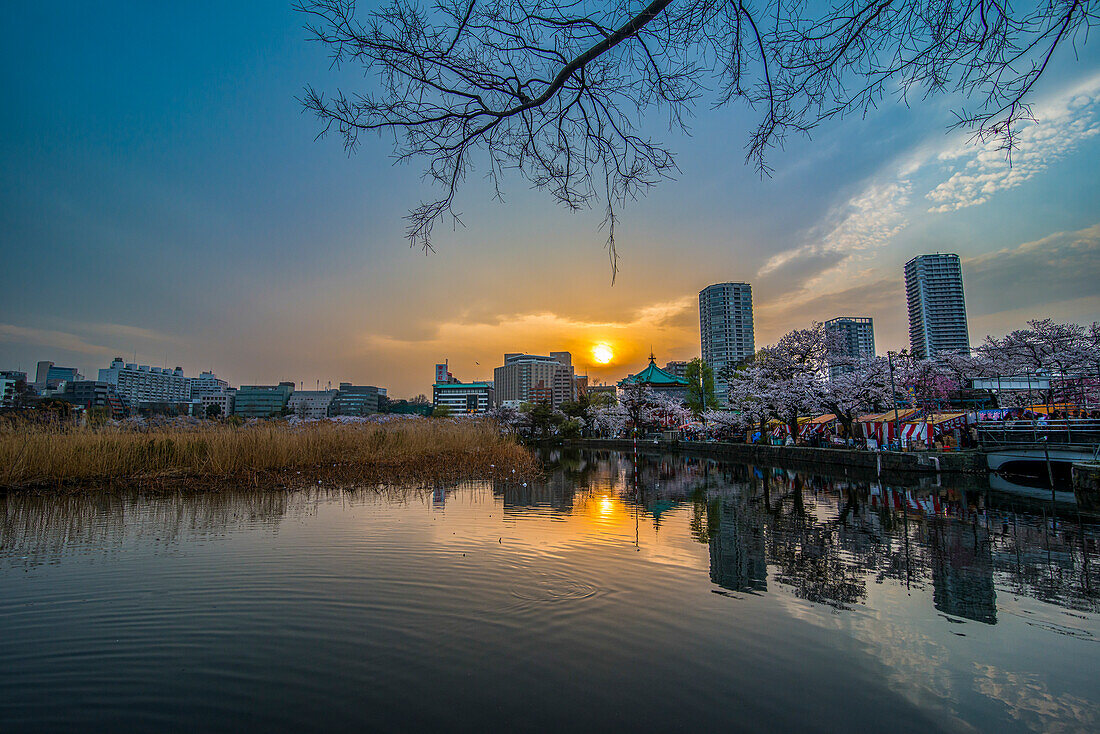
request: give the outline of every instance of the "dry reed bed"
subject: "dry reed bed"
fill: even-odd
[[[256,483],[300,484],[312,476],[343,482],[433,482],[497,476],[504,467],[516,469],[516,476],[529,477],[539,473],[538,460],[490,421],[421,419],[383,423],[346,424],[323,422],[292,425],[279,420],[234,427],[218,423],[191,428],[168,427],[134,431],[113,427],[60,430],[32,426],[0,432],[0,486],[11,488],[56,487],[119,481],[157,482],[188,478],[204,484],[236,479]]]

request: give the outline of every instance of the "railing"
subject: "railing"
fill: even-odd
[[[1086,419],[1052,419],[1048,420],[1007,421],[981,421],[976,424],[979,443],[986,448],[997,446],[1032,446],[1043,444],[1053,448],[1086,448],[1093,451],[1100,443],[1100,420]]]

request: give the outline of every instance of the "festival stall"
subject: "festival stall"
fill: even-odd
[[[957,430],[965,428],[967,424],[967,414],[963,411],[950,413],[932,414],[914,421],[908,421],[900,426],[900,437],[903,444],[928,443],[929,439],[928,431],[931,425],[933,439],[941,438]],[[959,437],[955,435],[956,442]]]
[[[916,409],[899,409],[896,415],[893,410],[883,413],[858,416],[856,424],[862,433],[862,437],[879,445],[889,443],[897,438],[895,428],[907,421],[912,421],[920,416],[921,411]]]

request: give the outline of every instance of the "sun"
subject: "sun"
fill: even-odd
[[[592,347],[592,354],[595,362],[602,364],[608,364],[613,359],[614,355],[613,351],[609,345],[605,343],[599,343]]]

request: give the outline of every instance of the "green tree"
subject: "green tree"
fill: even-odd
[[[573,418],[585,419],[587,416],[587,412],[591,403],[587,395],[581,396],[577,401],[567,401],[560,404],[559,410],[567,416]]]
[[[526,412],[530,421],[533,435],[537,438],[548,438],[553,434],[553,429],[561,425],[565,419],[564,414],[554,410],[547,402],[540,402],[530,406]]]
[[[450,408],[445,405],[436,405],[431,412],[431,417],[436,418],[443,418],[450,417],[452,413]]]
[[[221,417],[222,409],[220,405],[215,403],[212,403],[206,406],[205,413],[206,417],[210,419],[216,419]]]
[[[689,383],[686,401],[686,405],[698,418],[704,410],[717,408],[717,402],[713,369],[699,358],[695,358],[687,365],[685,376]]]

